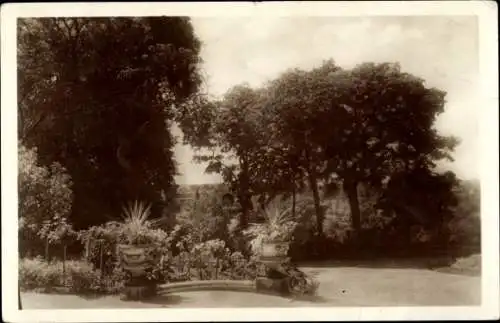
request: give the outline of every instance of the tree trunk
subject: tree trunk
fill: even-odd
[[[241,208],[241,212],[239,218],[239,225],[241,229],[245,229],[248,225],[248,220],[250,216],[250,205],[248,195],[249,194],[241,193],[238,198]]]
[[[48,236],[45,240],[45,258],[48,263],[50,263],[49,252],[49,241]]]
[[[292,216],[295,220],[296,210],[296,188],[294,185],[292,193]]]
[[[358,196],[358,182],[353,182],[345,181],[343,187],[344,185],[344,191],[347,196],[349,203],[351,214],[351,224],[355,234],[358,234],[361,228],[361,215]]]
[[[66,263],[67,251],[67,247],[65,243],[63,246],[63,285],[66,286]]]
[[[316,216],[316,222],[318,234],[319,238],[323,236],[323,212],[321,207],[319,194],[317,180],[316,176],[314,172],[315,171],[308,171],[308,177],[310,186],[313,193],[314,204]]]
[[[240,202],[242,210],[240,217],[240,228],[245,229],[248,225],[248,221],[250,213],[251,207],[251,198],[249,190],[250,189],[249,180],[249,175],[248,166],[245,159],[241,158],[240,162],[242,169],[240,176]]]

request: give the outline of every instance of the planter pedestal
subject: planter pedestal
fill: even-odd
[[[304,295],[304,293],[311,293],[307,291],[308,285],[313,287],[314,281],[299,269],[290,265],[290,258],[284,257],[260,257],[259,260],[266,268],[265,272],[259,274],[256,280],[256,287],[258,291],[263,292],[278,294],[282,296],[299,295]]]
[[[123,292],[123,298],[129,300],[137,300],[146,299],[155,296],[157,293],[157,284],[148,281],[144,281],[145,277],[142,281],[138,281],[135,279],[131,279],[125,284]]]
[[[258,291],[263,292],[277,294],[285,296],[290,294],[290,278],[288,274],[283,267],[283,265],[289,264],[290,258],[284,257],[260,257],[259,260],[265,267],[265,272],[261,273],[256,279],[256,287]]]
[[[128,275],[123,292],[123,298],[130,300],[137,300],[144,299],[155,296],[157,291],[157,283],[148,279],[147,276],[148,271],[154,267],[155,259],[148,254],[148,246],[137,246],[119,245],[119,255],[122,267]]]
[[[281,295],[285,296],[290,294],[289,285],[289,277],[281,278],[256,277],[256,288],[258,292],[269,293]]]

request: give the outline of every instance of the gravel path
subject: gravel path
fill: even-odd
[[[480,305],[481,285],[479,277],[451,274],[422,269],[365,268],[349,267],[338,267],[336,268],[302,268],[307,272],[315,274],[320,282],[318,297],[313,300],[292,300],[282,297],[242,292],[224,291],[200,291],[182,292],[169,295],[160,296],[152,300],[141,302],[123,301],[117,296],[110,296],[88,299],[75,295],[66,295],[27,293],[22,293],[23,309],[44,309],[48,308],[69,309],[100,308],[147,308],[170,307],[180,308],[191,307],[262,307],[329,306],[423,306]]]

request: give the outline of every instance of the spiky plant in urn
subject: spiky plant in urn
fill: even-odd
[[[291,208],[286,206],[284,202],[279,199],[274,199],[261,211],[264,219],[263,223],[252,224],[246,232],[252,239],[251,245],[254,253],[258,254],[260,259],[265,262],[280,262],[286,260],[290,244],[293,238],[293,233],[297,225],[292,216]]]
[[[291,260],[288,256],[288,252],[293,236],[294,231],[297,225],[292,216],[291,208],[286,206],[282,200],[278,199],[273,199],[262,211],[262,218],[265,220],[261,223],[253,224],[244,232],[251,240],[251,246],[253,253],[257,255],[260,262],[264,265],[264,269],[257,281],[257,287],[282,293],[288,293],[288,278],[283,268]]]
[[[257,255],[265,269],[256,281],[257,288],[261,290],[275,292],[282,294],[292,294],[311,295],[315,293],[319,285],[315,279],[307,275],[292,264],[288,256],[288,252],[296,228],[298,224],[293,216],[292,207],[287,206],[284,200],[279,199],[275,199],[263,209],[263,213],[264,223],[254,224],[245,232],[251,239],[251,245],[253,253]]]
[[[165,242],[167,235],[163,230],[154,228],[158,221],[149,220],[151,205],[136,201],[123,208],[123,221],[120,225],[120,233],[118,237],[117,251],[119,262],[123,270],[128,274],[128,278],[125,284],[125,297],[133,299],[138,299],[153,296],[156,292],[156,288],[157,282],[152,273],[153,268],[158,264],[161,258],[161,245]]]

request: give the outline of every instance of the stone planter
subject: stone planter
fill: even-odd
[[[154,256],[152,253],[152,246],[148,245],[125,245],[121,244],[117,246],[118,257],[121,265],[124,270],[130,273],[133,277],[141,276],[145,275],[148,269],[154,266],[155,262]]]
[[[151,245],[118,245],[117,248],[118,258],[123,269],[128,275],[129,277],[125,283],[124,293],[127,299],[141,299],[153,296],[156,294],[156,284],[157,283],[147,278],[148,271],[152,269],[158,261],[158,260]]]
[[[276,293],[283,295],[289,294],[289,280],[286,274],[283,270],[283,265],[288,263],[290,259],[287,255],[289,247],[289,242],[277,241],[264,241],[259,257],[259,261],[264,265],[266,269],[263,274],[258,277],[256,281],[258,290],[267,292]]]
[[[286,257],[288,252],[289,246],[289,242],[268,241],[263,243],[261,252],[261,256],[264,258],[272,258],[276,257],[280,258],[282,257]]]

